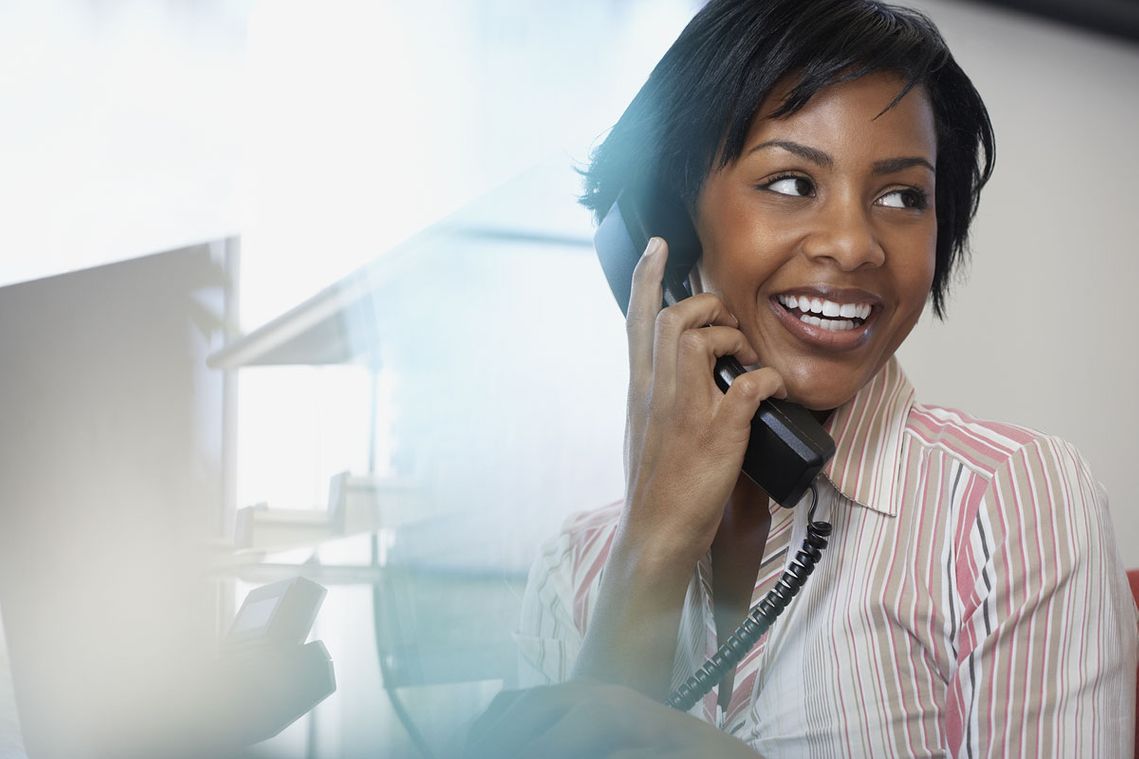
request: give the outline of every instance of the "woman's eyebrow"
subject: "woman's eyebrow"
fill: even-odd
[[[823,167],[833,167],[833,158],[828,154],[820,150],[803,145],[795,142],[783,140],[770,140],[757,145],[748,151],[748,155],[764,148],[771,147],[779,147]]]
[[[935,168],[929,161],[924,158],[918,157],[898,157],[876,161],[872,166],[872,173],[876,175],[893,173],[915,165],[924,166],[936,174]]]
[[[791,141],[783,140],[770,140],[755,146],[748,151],[748,155],[761,149],[769,147],[778,147],[803,158],[817,165],[829,168],[833,166],[834,162],[833,158],[823,151]],[[875,162],[872,166],[872,174],[879,175],[893,173],[915,165],[924,166],[936,173],[934,166],[925,158],[914,156],[912,157],[899,157],[880,160]]]

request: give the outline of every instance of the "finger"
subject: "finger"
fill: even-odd
[[[494,698],[491,703],[479,717],[475,725],[494,722],[502,718],[503,714],[515,705],[518,700],[527,694],[527,690],[502,690]]]
[[[689,393],[695,392],[695,388],[710,387],[714,384],[713,373],[716,359],[722,356],[733,355],[745,364],[758,360],[743,333],[731,327],[713,326],[697,329],[691,329],[684,332],[678,342],[678,376],[681,386],[689,389]]]
[[[519,751],[519,747],[532,740],[534,736],[543,734],[563,716],[577,701],[578,697],[569,685],[545,686],[518,691],[505,691],[496,697],[489,708],[475,722],[468,734],[465,757],[473,758],[514,756]]]
[[[599,684],[587,679],[577,679],[550,686],[541,686],[515,691],[504,691],[497,696],[484,714],[478,718],[468,733],[464,755],[466,759],[482,759],[533,756],[524,747],[548,732],[571,713],[580,709],[582,705],[609,701],[613,696],[613,691],[622,692],[614,686]]]
[[[521,690],[511,690],[498,693],[487,708],[475,719],[467,733],[468,746],[484,741],[488,736],[493,736],[499,728],[505,715],[526,692]]]
[[[653,237],[635,268],[626,320],[626,328],[629,345],[630,378],[646,377],[651,370],[654,328],[656,317],[662,306],[662,279],[668,254],[667,245],[662,238]]]
[[[740,330],[727,326],[709,326],[687,330],[678,338],[677,351],[682,382],[690,380],[684,373],[691,368],[703,367],[706,374],[710,374],[717,358],[724,356],[735,356],[743,365],[758,362],[759,358],[745,336]]]
[[[730,312],[718,293],[712,292],[703,292],[684,299],[658,313],[656,326],[659,332],[662,319],[667,319],[669,325],[674,325],[680,330],[711,325],[738,327],[738,319]]]
[[[676,389],[679,345],[680,337],[688,330],[703,327],[707,325],[737,327],[739,321],[730,314],[722,300],[715,293],[701,293],[688,298],[668,308],[662,310],[657,314],[652,355],[654,396],[660,393],[658,400],[670,402]]]
[[[750,434],[750,424],[761,402],[769,397],[786,398],[786,388],[783,379],[776,370],[770,367],[764,367],[741,375],[734,380],[716,412],[716,422],[726,429],[733,429],[743,435]]]
[[[549,759],[564,759],[606,756],[621,749],[658,744],[650,724],[654,715],[639,702],[644,698],[638,694],[631,696],[598,688],[589,699],[580,701],[547,730],[521,749],[519,756]]]
[[[561,719],[518,749],[517,757],[541,757],[545,759],[578,759],[582,757],[594,757],[607,756],[613,751],[631,744],[623,743],[621,735],[613,729],[609,715],[592,704],[580,704],[563,715]]]
[[[718,750],[722,734],[693,717],[665,706],[627,688],[602,686],[592,690],[548,730],[522,749],[520,756],[554,759],[623,755],[651,757],[671,756],[692,759],[720,755]],[[715,740],[704,751],[701,730],[707,730]]]

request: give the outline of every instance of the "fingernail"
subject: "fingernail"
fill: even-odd
[[[644,255],[651,257],[658,253],[662,247],[662,242],[661,238],[655,236],[650,238]]]
[[[737,317],[733,314],[729,312],[728,314],[731,318],[733,322],[735,327],[739,327],[739,321]]]

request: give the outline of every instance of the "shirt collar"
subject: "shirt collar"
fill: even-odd
[[[873,378],[848,402],[834,411],[824,426],[835,440],[837,452],[823,470],[825,476],[843,496],[857,504],[890,516],[897,516],[896,485],[899,481],[901,444],[910,409],[914,402],[914,390],[895,357],[891,357]]]

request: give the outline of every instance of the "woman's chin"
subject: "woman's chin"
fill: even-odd
[[[848,402],[857,393],[857,388],[841,387],[810,380],[804,381],[798,381],[784,378],[787,386],[787,400],[798,404],[812,411],[821,412],[828,412]]]
[[[771,365],[782,375],[787,391],[787,399],[810,410],[820,412],[828,412],[844,404],[854,397],[858,390],[851,382],[834,382],[834,375],[839,372],[833,369],[825,371],[797,371],[792,367],[779,365],[775,363]],[[750,371],[758,368],[763,364],[754,364],[743,367]]]

